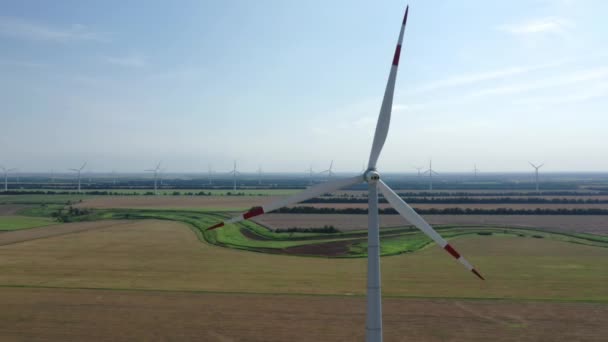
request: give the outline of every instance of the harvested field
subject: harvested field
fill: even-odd
[[[608,216],[595,215],[423,215],[431,224],[450,225],[488,225],[535,228],[561,232],[576,232],[608,235]],[[304,228],[313,228],[325,225],[332,225],[337,229],[345,231],[367,229],[367,215],[321,214],[275,214],[271,213],[253,219],[257,222],[272,229],[297,227]],[[390,227],[410,225],[399,215],[380,215],[381,226]]]
[[[95,222],[70,223],[44,227],[13,231],[3,232],[0,236],[0,246],[8,245],[27,241],[47,238],[93,230],[112,227],[115,228],[123,224],[128,223],[128,221],[99,221]]]
[[[173,292],[81,290],[20,288],[0,288],[0,299],[4,310],[0,311],[0,341],[42,340],[47,341],[139,341],[162,340],[200,341],[364,341],[365,301],[363,297],[292,296],[254,295]],[[409,299],[383,298],[384,336],[386,341],[513,341],[604,341],[608,331],[608,306],[603,304]]]
[[[100,209],[121,208],[148,209],[173,209],[228,210],[242,210],[273,201],[278,197],[270,196],[102,196],[85,200],[81,203],[77,204],[76,207],[85,208],[96,208]]]
[[[538,208],[543,209],[586,209],[591,208],[608,209],[608,203],[571,204],[569,203],[541,203],[537,204],[531,203],[479,203],[475,204],[467,203],[432,204],[426,203],[411,203],[410,205],[415,209],[443,209],[447,208],[478,209],[495,209],[499,208],[522,209],[534,209]],[[366,209],[369,205],[366,203],[302,203],[293,206],[307,206],[321,208],[335,208],[339,209],[350,208],[362,208]],[[391,206],[387,203],[379,203],[379,208],[390,208]]]
[[[9,216],[16,215],[19,211],[28,207],[27,205],[13,204],[0,204],[0,216]]]
[[[113,227],[0,246],[0,286],[35,286],[85,288],[173,290],[279,294],[364,294],[366,279],[366,260],[362,258],[354,259],[311,258],[257,253],[217,247],[200,242],[193,231],[183,224],[169,221],[148,221],[119,222]],[[461,298],[498,298],[580,300],[608,302],[608,249],[541,239],[479,236],[455,239],[450,242],[469,259],[489,280],[482,283],[456,263],[439,248],[433,246],[414,253],[382,258],[382,269],[384,293],[393,296]]]

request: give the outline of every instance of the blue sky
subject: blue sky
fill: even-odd
[[[62,170],[88,161],[91,171],[140,171],[162,161],[168,171],[206,171],[209,163],[217,170],[229,170],[235,158],[242,170],[302,171],[310,165],[321,171],[334,158],[336,171],[358,171],[367,158],[405,3],[401,1],[242,1],[101,1],[97,3],[77,1],[4,1],[0,22],[0,124],[0,164],[26,171]],[[529,169],[527,161],[546,162],[545,171],[608,171],[608,139],[604,136],[608,121],[608,46],[607,1],[534,0],[501,2],[487,1],[410,1],[410,13],[398,75],[392,124],[379,166],[384,171],[414,171],[412,166],[426,164],[431,157],[437,171],[470,171],[475,162],[482,171],[520,171]]]

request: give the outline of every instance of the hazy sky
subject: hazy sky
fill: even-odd
[[[302,0],[222,1],[20,1],[3,1],[0,23],[0,164],[26,171],[63,170],[89,160],[90,170],[140,171],[162,161],[168,171],[206,171],[210,162],[215,170],[229,170],[235,158],[243,171],[256,170],[259,164],[267,171],[302,171],[311,164],[320,172],[334,158],[336,172],[358,170],[366,162],[404,8],[405,1]],[[475,162],[481,171],[516,171],[529,169],[527,161],[546,162],[545,171],[608,171],[608,46],[607,1],[526,0],[514,1],[417,1],[410,1],[410,12],[397,82],[392,126],[378,167],[386,171],[413,171],[412,166],[427,164],[430,157],[437,171],[469,171]]]

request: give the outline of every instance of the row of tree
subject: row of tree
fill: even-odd
[[[499,208],[488,209],[472,208],[458,208],[437,208],[415,209],[420,215],[608,215],[608,209],[594,208],[567,208],[547,209],[543,208],[527,209]],[[306,206],[297,206],[295,207],[284,207],[277,210],[276,213],[305,214],[368,214],[367,208],[321,208]],[[396,210],[392,208],[387,208],[383,209],[379,209],[380,214],[398,214]]]

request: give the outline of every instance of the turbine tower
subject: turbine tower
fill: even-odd
[[[476,164],[474,164],[474,168],[473,170],[475,179],[476,177],[477,179],[477,175],[480,170],[477,168]]]
[[[78,182],[78,192],[81,192],[81,174],[82,170],[86,167],[87,162],[85,162],[79,169],[73,168],[69,169],[69,170],[77,172]]]
[[[408,12],[408,8],[406,8],[384,95],[380,111],[370,155],[367,170],[362,174],[351,178],[331,180],[293,195],[260,207],[255,207],[248,211],[232,218],[211,226],[207,230],[217,229],[225,225],[241,221],[316,197],[322,194],[331,192],[364,182],[368,184],[368,226],[367,308],[366,323],[366,341],[371,342],[382,342],[382,324],[380,262],[380,247],[378,201],[378,190],[382,193],[387,201],[395,208],[398,213],[428,236],[479,278],[483,279],[480,273],[445,240],[383,181],[376,167],[377,162],[386,139],[389,127],[396,78],[401,48]]]
[[[8,169],[2,166],[1,168],[4,174],[4,191],[7,192],[8,190],[8,173],[17,170],[17,168],[14,168]]]
[[[212,185],[212,167],[210,163],[208,166],[208,184],[211,185]]]
[[[232,174],[233,178],[233,191],[236,191],[237,189],[237,175],[238,175],[241,173],[237,171],[237,166],[236,161],[235,159],[233,166],[233,170],[232,170],[227,173]]]
[[[545,164],[543,163],[539,165],[538,166],[530,162],[529,163],[535,170],[535,175],[536,191],[539,192],[539,169]]]
[[[432,160],[430,160],[429,163],[429,169],[423,172],[423,174],[427,174],[428,172],[429,178],[429,191],[432,191],[433,189],[433,174],[438,175],[438,173],[433,170],[432,167]]]
[[[420,177],[421,175],[421,170],[425,167],[420,167],[414,166],[414,169],[418,170],[417,171],[417,176]]]
[[[158,195],[157,186],[158,176],[160,169],[161,162],[159,161],[157,165],[154,169],[148,169],[143,171],[149,172],[153,172],[154,176],[154,194],[157,195]]]
[[[258,185],[262,185],[262,175],[263,173],[261,165],[258,168],[257,173],[258,171]]]
[[[305,170],[309,177],[309,185],[312,185],[313,183],[314,172],[313,170],[312,163],[309,168],[310,169]]]

